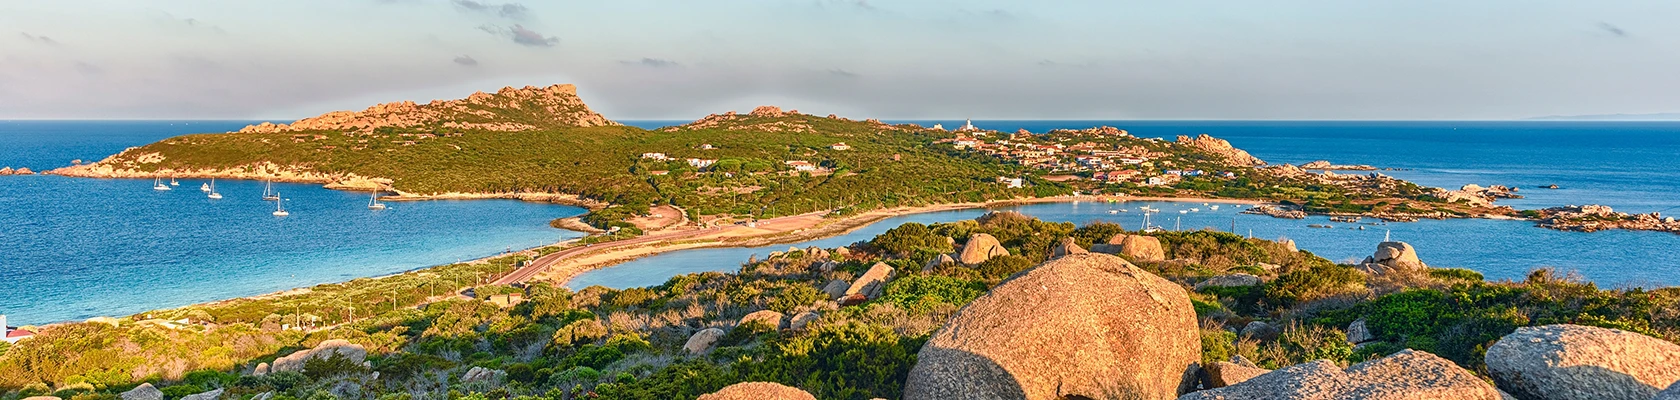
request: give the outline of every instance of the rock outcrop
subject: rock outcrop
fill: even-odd
[[[941,254],[936,257],[930,259],[928,263],[924,265],[923,270],[926,271],[944,265],[957,263],[955,258],[948,254]]]
[[[1208,279],[1208,280],[1195,284],[1194,289],[1199,291],[1211,287],[1237,287],[1256,286],[1262,283],[1261,278],[1255,275],[1244,273],[1238,273],[1236,274],[1220,275]]]
[[[728,386],[716,392],[700,396],[697,400],[815,400],[814,396],[802,390],[777,383],[765,382],[745,382]]]
[[[1086,254],[1088,251],[1078,246],[1076,242],[1073,238],[1064,238],[1061,242],[1052,248],[1050,256],[1052,258],[1058,258],[1074,254]]]
[[[1651,399],[1660,391],[1680,381],[1680,370],[1675,364],[1680,358],[1680,345],[1636,333],[1613,329],[1572,325],[1549,325],[1536,327],[1523,327],[1504,337],[1487,349],[1485,361],[1491,376],[1500,387],[1518,398],[1526,400],[1570,400],[1581,399],[1618,400]]]
[[[836,279],[831,281],[822,288],[822,291],[829,295],[831,300],[835,300],[846,296],[848,289],[849,291],[850,284],[842,280]]]
[[[1266,373],[1226,387],[1201,391],[1182,396],[1179,400],[1255,400],[1268,399],[1319,400],[1359,399],[1366,400],[1502,400],[1497,389],[1449,361],[1429,353],[1410,350],[1404,350],[1390,356],[1354,365],[1344,371],[1330,361],[1321,360],[1289,367]]]
[[[32,175],[36,173],[30,169],[25,167],[21,167],[16,169],[9,167],[0,167],[0,176],[17,175]]]
[[[688,339],[684,345],[684,350],[691,355],[700,355],[705,354],[711,351],[713,347],[725,334],[723,330],[716,328],[708,328],[695,333]]]
[[[1261,341],[1269,341],[1274,340],[1281,334],[1281,330],[1271,324],[1260,321],[1251,321],[1243,327],[1239,333],[1240,337],[1250,338]]]
[[[384,127],[407,128],[433,127],[447,129],[497,131],[524,131],[557,126],[591,127],[596,126],[614,126],[618,124],[589,109],[577,95],[575,85],[561,84],[542,88],[529,86],[522,88],[505,87],[493,94],[477,92],[464,99],[452,100],[435,100],[424,105],[409,101],[379,104],[360,111],[336,111],[286,124],[264,123],[245,127],[238,133],[274,133],[308,131],[332,131],[370,133]],[[506,120],[493,110],[514,110],[535,115],[528,120]]]
[[[778,330],[785,328],[786,326],[783,322],[785,314],[771,310],[760,310],[746,315],[738,321],[737,326],[744,326],[750,323],[757,323],[770,328]]]
[[[1391,241],[1379,243],[1374,255],[1368,257],[1358,265],[1359,269],[1371,274],[1381,274],[1399,271],[1420,271],[1429,268],[1419,258],[1416,250],[1410,245],[1404,242]]]
[[[1215,138],[1206,134],[1202,134],[1193,138],[1181,135],[1177,137],[1176,144],[1187,146],[1203,152],[1214,155],[1223,159],[1232,166],[1245,167],[1262,166],[1265,162],[1240,149],[1234,148],[1228,141]]]
[[[811,323],[821,318],[821,315],[815,312],[810,311],[806,311],[795,315],[795,316],[790,319],[789,324],[790,329],[799,330],[804,329]]]
[[[474,366],[462,375],[461,383],[475,383],[498,384],[504,380],[506,376],[505,371]]]
[[[1007,251],[996,238],[988,234],[977,233],[971,235],[960,251],[957,259],[960,263],[971,266],[980,264],[994,257],[1008,255]]]
[[[878,262],[853,282],[845,292],[846,296],[859,295],[867,299],[873,299],[879,297],[885,289],[887,281],[891,279],[895,272],[894,268],[884,263]]]
[[[364,362],[367,352],[361,345],[354,344],[342,339],[333,339],[321,342],[311,349],[298,351],[277,359],[269,365],[269,372],[302,371],[307,361],[314,359],[325,359],[337,355],[341,355],[353,363],[360,364]]]
[[[1102,250],[1116,254],[1124,255],[1140,261],[1160,261],[1166,258],[1164,250],[1158,238],[1152,236],[1121,234],[1117,234],[1109,239],[1106,245]]]
[[[1140,399],[1171,399],[1193,386],[1201,349],[1196,314],[1183,287],[1140,269],[1120,258],[1102,254],[1070,255],[1020,273],[962,308],[924,344],[906,381],[904,399],[1004,399],[1111,398],[1116,389]]]
[[[1347,342],[1355,345],[1363,343],[1370,342],[1375,340],[1375,335],[1370,331],[1364,318],[1359,318],[1350,324],[1346,331]]]
[[[149,383],[143,383],[133,389],[121,393],[119,397],[123,400],[163,400],[164,396],[163,392]]]
[[[220,388],[200,393],[184,396],[179,400],[215,400],[219,399],[224,391],[224,389]]]
[[[1657,394],[1652,400],[1680,400],[1680,382],[1677,382],[1665,390]]]
[[[1235,356],[1232,362],[1215,362],[1203,367],[1202,370],[1207,379],[1204,383],[1208,389],[1219,388],[1238,384],[1272,371],[1255,366],[1251,363],[1244,363],[1248,360]],[[1235,362],[1239,359],[1245,362]]]

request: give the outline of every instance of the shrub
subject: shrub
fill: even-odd
[[[1290,307],[1308,301],[1330,297],[1339,294],[1362,289],[1365,281],[1364,274],[1350,267],[1335,265],[1315,265],[1309,268],[1293,270],[1266,284],[1264,298],[1267,304],[1276,307]]]
[[[1479,272],[1473,270],[1458,268],[1432,268],[1427,270],[1428,275],[1433,278],[1446,281],[1480,282],[1484,281],[1484,275]]]
[[[888,284],[883,295],[878,301],[893,303],[899,308],[919,313],[926,313],[940,305],[963,305],[985,293],[987,289],[984,283],[943,276],[921,275],[911,275],[893,281]]]
[[[884,233],[873,238],[870,242],[872,246],[901,257],[908,256],[919,251],[923,251],[935,253],[948,253],[953,251],[952,247],[946,237],[935,233],[925,225],[918,223],[910,222],[891,229]]]
[[[1235,345],[1237,334],[1224,329],[1203,327],[1200,331],[1202,346],[1202,365],[1209,365],[1215,362],[1228,361],[1236,352]]]

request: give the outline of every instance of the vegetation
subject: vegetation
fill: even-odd
[[[0,350],[0,383],[6,399],[50,392],[77,398],[104,398],[149,381],[173,398],[219,387],[238,397],[273,391],[279,399],[350,398],[541,398],[684,399],[744,381],[773,381],[799,387],[825,399],[897,398],[921,344],[954,312],[1006,278],[1045,260],[1052,245],[1068,237],[1085,246],[1128,231],[1111,224],[1075,225],[1045,222],[1013,213],[993,213],[975,221],[899,226],[844,253],[821,258],[803,251],[745,264],[736,274],[706,273],[676,276],[660,286],[619,290],[593,287],[575,291],[539,284],[523,287],[474,285],[481,274],[494,275],[528,258],[523,255],[313,288],[306,292],[156,311],[123,319],[117,326],[93,322],[49,326],[37,337]],[[1262,275],[1265,283],[1251,287],[1211,287],[1191,293],[1201,325],[1205,362],[1241,355],[1269,369],[1320,359],[1347,364],[1409,348],[1433,352],[1484,375],[1481,358],[1489,344],[1520,326],[1571,323],[1626,329],[1673,341],[1680,340],[1680,290],[1604,289],[1549,270],[1537,271],[1522,282],[1485,282],[1471,270],[1434,270],[1413,275],[1370,276],[1279,243],[1216,232],[1157,232],[1171,260],[1136,264],[1188,288],[1212,276],[1238,272]],[[346,339],[368,348],[371,368],[338,359],[312,360],[303,371],[250,376],[251,367],[329,339]],[[818,289],[833,279],[851,280],[877,261],[894,265],[900,272],[878,299],[842,308]],[[996,236],[1011,253],[972,268],[953,265],[920,268],[934,255],[978,232]],[[743,315],[759,310],[820,315],[803,329],[778,330],[758,324],[735,326]],[[692,333],[713,326],[729,332],[710,353],[692,356],[681,348]],[[518,293],[525,300],[511,307],[459,296],[451,289],[431,297],[427,287],[472,286],[474,295]],[[1355,346],[1348,343],[1344,328],[1362,318],[1379,342]],[[501,382],[462,382],[462,375],[474,366],[506,372]],[[1244,336],[1236,331],[1252,321],[1263,321],[1279,329],[1276,338]]]

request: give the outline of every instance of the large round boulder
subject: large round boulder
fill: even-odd
[[[1322,400],[1358,399],[1367,400],[1502,400],[1496,388],[1449,361],[1429,353],[1410,350],[1404,350],[1390,356],[1358,364],[1344,370],[1326,359],[1289,367],[1255,376],[1229,386],[1187,394],[1179,400],[1258,400],[1267,399]]]
[[[995,237],[984,233],[977,233],[970,236],[959,253],[958,261],[966,265],[973,266],[984,262],[994,257],[1008,255],[1008,252]]]
[[[1051,250],[1050,258],[1060,258],[1068,255],[1077,254],[1086,254],[1088,251],[1078,246],[1074,238],[1068,237],[1070,238],[1063,238],[1058,244],[1053,246]]]
[[[784,319],[784,314],[773,310],[760,310],[746,315],[739,320],[736,326],[744,326],[750,323],[757,323],[769,328],[779,330],[785,328]]]
[[[1613,329],[1573,325],[1549,325],[1537,327],[1523,327],[1504,337],[1487,349],[1485,360],[1490,374],[1500,387],[1518,398],[1526,400],[1563,400],[1586,399],[1613,400],[1629,399],[1648,400],[1680,379],[1680,369],[1675,365],[1680,359],[1680,345],[1636,333]]]
[[[1108,248],[1122,255],[1141,261],[1160,261],[1166,258],[1163,246],[1157,237],[1140,235],[1117,234],[1109,239]]]
[[[1376,251],[1359,264],[1359,268],[1367,273],[1380,274],[1397,271],[1419,271],[1429,268],[1419,258],[1416,250],[1409,243],[1394,241],[1379,243]]]
[[[118,396],[123,400],[163,400],[165,396],[161,391],[149,383],[143,383],[138,386],[128,391],[123,392]]]
[[[905,400],[936,399],[1050,399],[1082,397],[1100,400],[1117,396],[1142,399],[1172,399],[1195,384],[1195,365],[1202,355],[1196,314],[1183,287],[1140,269],[1118,257],[1101,254],[1072,254],[1018,274],[959,310],[920,350],[917,363],[906,377]]]
[[[770,382],[745,382],[728,386],[716,392],[700,396],[697,400],[815,400],[814,396],[800,389]]]
[[[844,293],[847,296],[860,295],[867,299],[871,299],[878,298],[884,291],[887,281],[891,279],[895,273],[895,269],[887,264],[879,262],[877,262],[861,276],[854,281]]]

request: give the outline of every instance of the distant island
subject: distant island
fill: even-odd
[[[1584,115],[1558,116],[1547,116],[1526,118],[1526,120],[1553,121],[1680,121],[1680,113],[1650,113],[1646,114],[1606,114]]]

